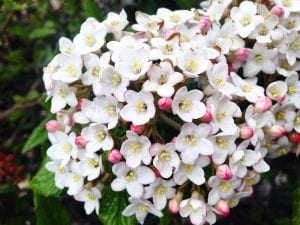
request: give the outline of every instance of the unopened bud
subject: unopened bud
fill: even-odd
[[[218,167],[216,172],[216,176],[222,180],[230,180],[232,177],[232,173],[228,165],[227,164],[223,164],[219,166]]]
[[[213,118],[211,111],[211,109],[208,105],[208,107],[206,107],[206,112],[202,118],[201,116],[201,121],[206,123],[210,122]]]
[[[135,133],[138,134],[142,134],[145,129],[145,126],[143,125],[135,125],[131,124],[130,126],[130,130]]]
[[[212,23],[212,22],[209,17],[206,17],[206,16],[202,18],[199,22],[199,27],[202,33],[207,33],[210,28],[210,27]]]
[[[246,48],[240,48],[234,52],[234,54],[237,60],[244,61],[248,58],[249,54],[249,50]]]
[[[275,15],[279,17],[283,17],[285,13],[283,8],[277,5],[276,5],[270,10],[271,14]]]
[[[270,129],[269,127],[268,134],[271,136],[275,138],[279,138],[285,135],[286,131],[285,130],[282,126],[278,125],[273,125]]]
[[[179,202],[175,199],[171,199],[169,202],[168,206],[170,213],[175,214],[177,214],[179,211]]]
[[[230,212],[230,208],[228,202],[223,200],[219,200],[215,206],[215,208],[217,211],[221,216],[226,217],[228,216]]]
[[[75,139],[75,143],[78,147],[83,148],[84,148],[87,142],[82,136],[77,136]]]
[[[252,137],[254,133],[253,129],[249,126],[244,126],[240,128],[240,137],[243,139],[248,139]]]
[[[167,110],[171,108],[172,102],[172,98],[168,97],[163,97],[158,100],[158,105],[161,110]]]
[[[80,100],[79,98],[78,103],[76,107],[79,111],[80,110],[82,109],[82,104],[86,101],[88,100],[84,98],[81,99]]]
[[[52,133],[57,131],[61,131],[62,130],[61,127],[60,123],[56,120],[52,120],[48,121],[45,125],[45,127],[47,131]]]
[[[108,155],[108,161],[113,164],[115,164],[119,162],[120,162],[120,161],[122,157],[122,155],[119,150],[113,149]]]
[[[264,97],[259,99],[255,102],[254,111],[262,113],[262,112],[266,112],[268,110],[272,107],[272,101],[271,99],[267,97]]]
[[[296,132],[293,132],[288,135],[289,137],[289,139],[291,142],[299,144],[300,142],[300,134]]]

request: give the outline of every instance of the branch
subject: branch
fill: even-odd
[[[179,131],[181,130],[182,125],[176,122],[165,115],[161,113],[159,113],[158,116],[160,119],[171,127]]]

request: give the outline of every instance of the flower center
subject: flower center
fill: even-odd
[[[217,145],[221,148],[223,149],[227,149],[229,145],[225,138],[221,137],[217,137],[216,140]]]
[[[170,153],[165,150],[162,150],[159,156],[160,159],[164,161],[169,161],[170,159]]]
[[[269,30],[266,26],[262,26],[259,31],[259,35],[264,36],[266,36],[269,32]]]
[[[66,98],[67,96],[67,91],[64,89],[60,88],[58,91],[58,95],[62,98]]]
[[[221,76],[217,76],[215,79],[215,83],[216,83],[218,87],[223,87],[225,85],[225,81]]]
[[[108,105],[105,109],[105,110],[109,116],[112,116],[116,114],[116,107],[113,105]]]
[[[295,125],[300,125],[300,116],[297,116],[294,121]]]
[[[289,61],[285,60],[281,63],[281,67],[286,70],[290,71],[292,68],[292,66],[287,62]]]
[[[287,7],[291,6],[292,0],[283,0],[282,5],[283,3],[283,6]]]
[[[96,135],[96,140],[100,142],[104,140],[105,139],[107,135],[106,132],[102,131],[104,130],[100,130],[96,132],[95,137]]]
[[[132,181],[136,180],[137,176],[136,172],[135,172],[131,170],[131,171],[128,172],[126,176],[126,180],[130,182],[131,181]]]
[[[150,20],[147,24],[147,27],[151,29],[153,29],[155,27],[155,23],[151,21]]]
[[[142,64],[137,61],[136,61],[132,63],[131,68],[134,74],[137,74],[141,72],[142,68]]]
[[[167,83],[167,79],[168,80],[166,75],[162,74],[161,74],[158,80],[158,84],[162,85]]]
[[[289,20],[286,25],[287,29],[293,29],[295,27],[296,23],[296,21],[294,20]]]
[[[76,74],[76,72],[74,66],[70,65],[69,65],[65,68],[67,69],[65,69],[69,76],[70,76],[74,77]]]
[[[275,118],[278,120],[284,120],[285,116],[285,113],[281,111],[280,111],[275,114]]]
[[[198,64],[196,60],[192,59],[191,59],[187,61],[185,66],[187,71],[192,72],[196,72],[197,68],[198,68]]]
[[[192,171],[194,167],[194,166],[190,164],[186,164],[185,166],[184,164],[184,169],[186,173],[186,174],[190,174]]]
[[[276,152],[278,156],[282,156],[286,154],[287,152],[285,148],[281,147],[279,148],[278,148]]]
[[[264,60],[264,56],[260,55],[256,55],[255,57],[255,61],[259,63],[263,62]]]
[[[59,167],[56,167],[56,172],[57,170],[60,174],[64,174],[65,173],[65,169],[61,167],[57,166]]]
[[[95,200],[95,196],[93,194],[89,193],[87,195],[87,199],[90,201],[94,201]]]
[[[197,137],[196,137],[193,135],[186,135],[185,138],[185,142],[189,145],[195,145],[198,141]]]
[[[245,92],[249,92],[252,91],[253,87],[249,84],[245,84],[242,86],[242,90]]]
[[[246,183],[248,186],[252,186],[254,183],[255,179],[253,178],[246,178]]]
[[[298,49],[300,45],[298,41],[294,41],[290,43],[289,48],[290,50],[294,51],[298,50]]]
[[[155,191],[155,192],[157,196],[161,196],[165,194],[166,192],[166,188],[165,187],[161,185],[162,186],[157,187]]]
[[[146,104],[142,102],[138,102],[135,106],[136,112],[141,113],[143,113],[147,111],[147,105]]]
[[[233,198],[229,200],[229,205],[230,207],[234,207],[236,204],[237,206],[238,200],[237,198]]]
[[[92,46],[94,45],[96,41],[93,35],[87,35],[85,39],[87,45]]]
[[[88,161],[88,166],[92,168],[95,168],[99,166],[99,164],[96,160],[92,159],[91,159],[89,160]]]
[[[251,21],[249,16],[245,16],[240,20],[240,24],[243,26],[246,26],[250,24]]]
[[[98,77],[100,72],[100,68],[96,66],[94,68],[93,66],[92,72],[92,76],[97,77]]]
[[[229,182],[222,182],[219,186],[220,191],[223,192],[227,192],[232,188],[232,184]]]
[[[80,177],[77,175],[75,175],[72,177],[72,181],[75,183],[79,181]]]
[[[148,207],[143,205],[139,205],[141,206],[138,206],[138,210],[143,213],[149,212],[148,211]]]
[[[173,14],[169,16],[169,18],[172,22],[176,23],[180,21],[181,17],[179,14],[175,13],[173,13]]]
[[[121,82],[121,78],[119,74],[113,74],[112,81],[111,79],[111,84],[114,86],[118,86]]]
[[[271,95],[274,97],[278,97],[280,94],[280,92],[278,88],[274,88],[274,89],[270,91]]]
[[[292,95],[296,93],[296,89],[295,85],[292,85],[288,87],[288,93],[287,91],[288,95]]]
[[[183,101],[179,103],[179,107],[182,111],[186,112],[190,111],[190,110],[192,106],[192,104],[190,100],[188,99],[187,99],[183,100]]]
[[[119,26],[120,22],[119,20],[112,20],[114,21],[110,21],[112,22],[110,23],[112,27],[117,28],[115,27]]]
[[[173,46],[170,44],[166,44],[165,46],[165,50],[169,53],[173,51]]]
[[[72,149],[72,148],[71,144],[65,144],[62,146],[63,152],[67,153],[71,151]]]
[[[226,118],[227,116],[226,112],[222,112],[218,114],[217,114],[216,118],[218,122],[219,122]]]
[[[140,142],[134,142],[130,144],[130,149],[135,153],[137,153],[141,151],[143,146]]]

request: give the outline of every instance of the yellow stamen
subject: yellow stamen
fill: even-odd
[[[100,142],[104,140],[105,139],[107,135],[105,131],[101,130],[100,130],[96,132],[95,136],[96,140]]]
[[[141,113],[143,113],[147,111],[147,105],[146,104],[142,102],[138,102],[135,106],[135,108],[136,112]]]
[[[67,153],[71,151],[72,149],[72,148],[71,144],[65,144],[61,146],[63,147],[62,148],[65,153]]]
[[[229,145],[225,138],[221,137],[217,137],[216,140],[217,145],[221,148],[223,149],[227,149]]]
[[[183,101],[179,103],[179,107],[182,111],[186,112],[190,111],[190,110],[192,106],[192,102],[188,99],[187,99],[183,100]]]
[[[137,178],[137,174],[133,171],[132,170],[128,172],[126,178],[127,181],[133,181]]]
[[[134,143],[130,143],[130,149],[135,153],[137,153],[141,151],[143,146],[140,142],[132,142]]]
[[[227,192],[232,188],[232,184],[229,182],[222,182],[219,186],[220,191],[223,192]]]
[[[163,149],[160,153],[159,158],[164,161],[169,161],[170,159],[170,153],[164,150]]]
[[[186,135],[185,138],[185,143],[187,143],[189,145],[195,145],[198,141],[197,137],[196,137],[192,135]]]

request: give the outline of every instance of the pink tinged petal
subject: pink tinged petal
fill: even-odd
[[[137,211],[136,213],[136,217],[138,221],[140,224],[144,224],[144,221],[148,213],[149,212],[143,212]]]
[[[217,203],[220,198],[220,193],[218,189],[217,188],[213,188],[209,193],[208,198],[208,204],[211,205],[215,205]]]
[[[100,149],[102,145],[101,143],[97,142],[88,142],[85,147],[87,151],[93,153],[91,152],[95,152],[99,150],[100,150]]]
[[[191,172],[190,174],[187,174],[188,178],[194,183],[198,185],[202,185],[201,184],[205,183],[204,171],[203,170],[201,167],[194,167],[194,168]]]
[[[250,60],[249,59],[245,65],[244,64],[243,71],[246,77],[252,77],[259,73],[261,69],[261,66],[254,62],[255,61]]]
[[[213,162],[219,165],[225,162],[228,152],[225,150],[215,150],[212,156],[212,158]]]
[[[143,155],[143,159],[142,159],[145,165],[149,165],[152,159],[152,158],[148,149],[146,149],[145,151],[144,149]]]
[[[184,183],[187,179],[186,173],[183,171],[183,167],[182,169],[179,169],[174,175],[174,180],[176,184],[180,185]]]
[[[72,92],[70,92],[66,100],[69,106],[74,107],[78,104],[78,102],[76,97],[74,93]]]
[[[194,224],[198,225],[203,224],[204,220],[204,216],[198,213],[191,213],[190,216],[191,223]]]
[[[59,111],[65,107],[66,105],[66,99],[61,98],[55,95],[56,96],[53,96],[51,103],[51,112],[54,113],[58,112]]]
[[[153,171],[150,168],[143,166],[136,168],[135,171],[137,174],[137,178],[139,182],[139,183],[144,184],[148,184],[152,183],[155,179],[155,175]]]
[[[266,73],[267,74],[271,74],[275,73],[275,66],[270,60],[266,60],[262,65],[262,71]]]
[[[180,163],[180,160],[177,154],[178,153],[172,152],[170,152],[170,157],[171,155],[169,162],[169,164],[177,169]]]
[[[129,205],[123,210],[122,215],[127,216],[127,217],[130,216],[134,215],[136,211],[137,210],[135,205],[131,204],[132,205]]]
[[[193,164],[198,157],[199,153],[199,148],[190,148],[190,150],[188,146],[186,146],[185,152],[184,150],[181,154],[182,161],[186,164]]]
[[[112,137],[108,136],[107,137],[104,141],[102,146],[103,150],[111,150],[113,148],[114,142]]]
[[[253,168],[256,172],[261,173],[262,173],[266,172],[270,170],[270,166],[263,160],[261,160],[261,161],[253,166]]]
[[[172,174],[173,170],[171,166],[166,163],[162,163],[162,165],[161,163],[162,167],[158,168],[160,173],[162,177],[167,178],[169,178]]]
[[[250,167],[248,166],[252,166],[259,161],[260,157],[260,152],[259,154],[256,152],[248,150],[245,151],[245,152],[243,164],[244,165]]]
[[[86,124],[90,121],[89,120],[85,115],[83,112],[80,111],[75,113],[74,112],[73,117],[74,121],[80,124]]]
[[[244,152],[242,150],[238,150],[234,152],[232,156],[232,159],[234,163],[235,163],[242,159],[244,155]]]
[[[88,215],[92,213],[95,208],[95,206],[94,202],[88,201],[86,203],[85,201],[84,208],[86,212],[87,215],[88,213]]]
[[[117,175],[118,176],[122,176],[126,175],[129,170],[130,170],[126,164],[125,162],[121,162],[119,163],[114,165],[112,168],[113,173]]]
[[[125,189],[126,187],[126,183],[125,178],[117,178],[113,180],[111,184],[111,186],[112,190],[117,191],[121,191]]]
[[[130,153],[125,157],[126,159],[126,161],[127,165],[133,168],[134,168],[138,167],[141,163],[142,159],[142,154],[138,153],[139,154],[135,153]]]
[[[200,154],[205,155],[212,155],[214,151],[214,148],[212,143],[208,140],[204,138],[200,138],[202,139],[200,140],[198,145],[200,146],[199,149]]]
[[[201,167],[205,167],[209,165],[210,163],[210,158],[206,156],[200,156],[199,159],[198,158],[195,164],[196,165]]]
[[[159,210],[165,209],[164,208],[166,205],[167,201],[166,196],[162,195],[163,196],[159,195],[155,195],[153,196],[153,200],[155,207]]]
[[[143,185],[139,184],[141,183],[135,182],[130,182],[126,183],[126,188],[128,193],[133,197],[138,198],[142,197],[144,190]]]

